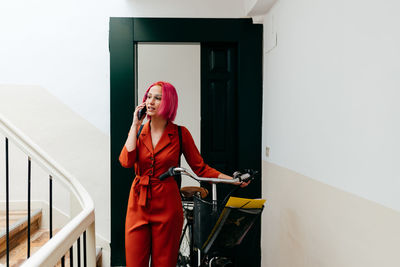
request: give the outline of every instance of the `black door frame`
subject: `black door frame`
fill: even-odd
[[[118,161],[119,154],[124,144],[130,126],[135,105],[135,85],[137,80],[136,51],[137,42],[229,42],[236,43],[238,48],[238,97],[238,159],[238,169],[251,168],[261,171],[262,95],[262,51],[263,43],[262,38],[263,30],[261,24],[253,24],[251,19],[203,19],[181,18],[110,18],[109,44],[110,56],[110,98],[111,172],[111,266],[120,266],[125,264],[124,247],[124,225],[127,201],[132,180],[132,170],[128,170],[121,167]],[[259,179],[251,184],[242,196],[256,198],[261,197],[261,180]],[[260,258],[260,223],[256,228],[258,242],[256,250],[252,252],[255,257]]]

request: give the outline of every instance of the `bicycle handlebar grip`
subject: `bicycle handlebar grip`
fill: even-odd
[[[250,179],[251,177],[252,176],[248,173],[244,173],[246,174],[242,174],[239,178],[240,181],[246,181]]]
[[[168,169],[168,171],[161,175],[159,178],[161,181],[171,176],[175,176],[176,174],[174,170],[175,167],[172,167]]]
[[[234,174],[234,178],[238,178],[241,181],[246,181],[253,180],[258,173],[259,172],[251,169],[246,169],[245,168],[244,173],[239,172],[235,172]]]

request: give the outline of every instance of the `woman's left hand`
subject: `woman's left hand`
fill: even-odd
[[[238,182],[234,184],[236,185],[240,185],[240,187],[243,187],[241,188],[248,186],[250,184],[251,180],[250,181],[244,182]],[[234,179],[233,177],[226,175],[222,173],[218,176],[218,178],[227,179]]]
[[[250,180],[246,182],[241,182],[240,185],[240,187],[243,187],[241,188],[246,187],[250,184],[251,180]]]

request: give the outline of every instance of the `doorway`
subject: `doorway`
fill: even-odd
[[[262,25],[253,24],[251,19],[183,19],[157,18],[111,18],[109,41],[110,45],[111,155],[111,266],[125,266],[124,243],[124,222],[130,187],[134,177],[133,171],[122,168],[119,164],[118,157],[126,138],[132,119],[132,115],[138,95],[138,61],[140,50],[138,46],[142,43],[199,43],[201,51],[201,93],[201,124],[200,135],[202,155],[208,164],[228,173],[245,168],[261,170],[261,132],[262,110]],[[237,266],[260,266],[260,221],[255,226],[242,243],[239,255],[236,259]],[[261,198],[261,181],[257,180],[241,192],[241,197]],[[216,120],[224,120],[225,124],[216,124]],[[223,112],[216,114],[222,108]]]

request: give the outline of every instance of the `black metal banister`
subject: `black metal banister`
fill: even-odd
[[[73,246],[71,246],[70,251],[70,267],[73,267]]]
[[[31,225],[31,159],[32,158],[28,157],[28,209],[28,216],[27,235],[27,258],[31,257],[30,256],[30,243]]]
[[[77,266],[79,267],[81,266],[80,262],[81,264],[80,245],[80,236],[77,240]]]
[[[52,207],[52,177],[53,176],[49,175],[49,201],[50,205],[49,210],[49,233],[50,239],[52,238],[53,234],[53,227],[52,220],[53,216]]]
[[[8,139],[6,136],[5,140],[6,160],[6,266],[9,267],[9,251],[10,253],[9,244],[9,160],[8,155],[9,157],[8,143]]]
[[[87,260],[86,245],[86,231],[84,231],[83,234],[83,245],[84,261],[84,267],[87,267]]]

